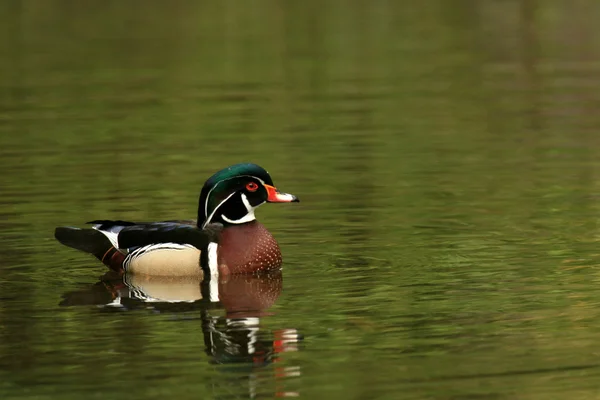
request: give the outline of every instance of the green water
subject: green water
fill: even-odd
[[[310,399],[591,399],[600,398],[598,259],[600,195],[600,4],[596,1],[434,0],[411,3],[396,1],[111,1],[6,0],[0,6],[0,177],[0,399],[222,399],[297,396]],[[59,245],[53,238],[53,227],[102,218],[153,220],[195,217],[198,193],[205,179],[223,166],[244,161],[256,162],[269,170],[277,187],[300,197],[301,204],[264,206],[256,214],[280,242],[284,258],[283,275],[270,281],[249,279],[223,282],[221,303],[211,302],[204,285],[166,284],[176,296],[202,300],[180,303],[133,300],[122,281],[100,281],[106,269],[95,259]]]

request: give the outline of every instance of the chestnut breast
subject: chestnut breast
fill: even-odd
[[[279,246],[275,239],[263,225],[256,221],[243,224],[230,226],[224,229],[221,233],[219,241],[218,254],[218,261],[220,272],[224,274],[236,274],[253,273],[263,271],[271,271],[280,269],[282,262],[282,258]]]

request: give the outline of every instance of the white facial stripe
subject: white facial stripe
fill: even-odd
[[[224,215],[220,216],[227,222],[233,224],[240,224],[248,222],[253,221],[256,219],[254,214],[254,210],[253,210],[247,214],[243,217],[237,220],[232,220],[228,218]]]
[[[233,177],[222,180],[218,182],[211,189],[208,193],[205,202],[205,215],[208,215],[207,209],[208,205],[208,200],[209,202],[211,192],[220,184],[223,182],[233,179],[241,177],[250,177],[256,179],[261,182],[264,186],[265,182],[263,180],[257,177],[249,175],[239,175]],[[214,209],[211,215],[211,218],[214,214]],[[211,220],[207,217],[207,221]],[[222,201],[219,205],[219,207],[222,203]]]
[[[242,201],[245,206],[248,213],[252,212],[254,211],[254,207],[252,207],[248,200],[246,195],[243,192],[241,195]]]
[[[223,219],[228,222],[233,223],[240,223],[247,222],[251,221],[255,219],[253,211],[254,209],[249,203],[245,195],[242,192],[242,200],[247,209],[249,213],[244,217],[237,222],[227,219],[223,214]],[[205,215],[207,215],[207,210],[208,204],[210,197],[211,192],[221,183],[235,178],[242,177],[250,177],[260,181],[264,186],[265,182],[263,180],[255,176],[247,175],[241,175],[219,181],[208,193],[205,202]],[[218,208],[225,203],[229,199],[237,192],[233,192],[226,198],[218,204],[210,215],[206,219],[202,227],[203,228],[208,224],[209,224]],[[246,221],[241,221],[250,215],[251,213],[252,217]]]
[[[242,201],[246,208],[247,212],[247,214],[241,218],[237,220],[232,220],[228,218],[227,218],[224,214],[220,216],[227,222],[234,224],[239,224],[252,221],[256,219],[254,213],[255,207],[252,207],[244,193],[241,194]]]
[[[215,213],[221,205],[222,205],[233,196],[237,192],[233,192],[226,198],[218,204],[211,214],[206,220],[204,223],[202,228],[204,229],[205,226],[210,223]],[[208,199],[207,197],[207,201],[208,203]]]

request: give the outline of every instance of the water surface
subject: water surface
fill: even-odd
[[[591,0],[568,4],[558,1],[430,1],[408,7],[399,2],[217,2],[83,2],[41,0],[0,4],[0,22],[7,32],[0,43],[0,395],[3,399],[158,398],[257,398],[293,396],[334,399],[598,398],[599,389],[598,335],[600,331],[597,284],[600,147],[600,29],[600,5]],[[282,276],[221,282],[219,302],[213,301],[210,285],[190,282],[143,282],[103,277],[106,269],[91,257],[60,246],[53,238],[53,228],[100,218],[151,220],[195,217],[200,188],[206,178],[223,166],[246,160],[268,168],[277,186],[302,198],[298,205],[266,205],[256,214],[280,242],[285,261]]]

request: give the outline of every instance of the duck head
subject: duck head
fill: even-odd
[[[228,167],[217,172],[206,181],[202,189],[199,202],[198,217],[198,226],[202,228],[211,223],[220,223],[226,226],[248,223],[255,220],[254,209],[265,203],[283,203],[298,202],[299,200],[296,196],[281,192],[276,189],[268,172],[260,166],[250,163],[240,163]]]

